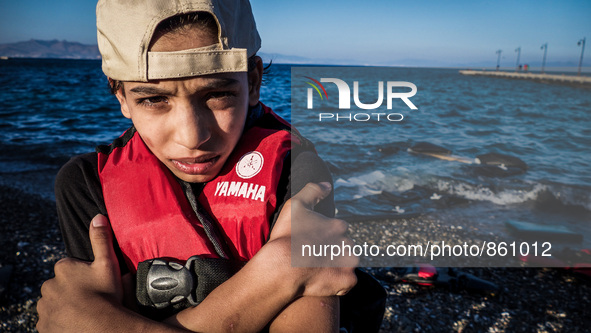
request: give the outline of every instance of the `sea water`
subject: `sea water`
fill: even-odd
[[[385,77],[362,68],[356,76],[364,90],[360,96],[369,103],[376,100],[377,81],[403,81],[415,84],[418,92],[410,99],[418,109],[412,110],[399,100],[394,102],[393,112],[400,112],[405,118],[396,122],[371,120],[364,122],[346,121],[298,122],[298,129],[315,143],[317,150],[333,172],[337,210],[340,217],[405,216],[432,214],[451,224],[459,222],[478,224],[481,229],[501,232],[505,220],[518,220],[541,224],[562,225],[585,236],[581,247],[591,245],[591,89],[526,81],[463,76],[455,69],[407,68],[389,68]],[[51,182],[57,171],[71,156],[92,151],[96,145],[109,143],[131,125],[130,121],[121,115],[117,101],[108,91],[107,81],[100,68],[100,61],[11,59],[0,61],[0,169],[3,183],[51,196]],[[494,152],[518,157],[529,166],[525,172],[513,174],[472,164],[468,164],[409,153],[407,149],[420,142],[429,142],[449,149],[456,155],[471,159],[482,154]],[[288,120],[292,120],[292,70],[295,66],[273,64],[262,88],[262,101]],[[303,89],[307,84],[299,79],[294,85]],[[380,112],[388,112],[385,100]]]

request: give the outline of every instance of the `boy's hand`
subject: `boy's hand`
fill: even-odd
[[[314,216],[305,219],[305,214],[318,215],[324,218],[323,220],[327,221],[329,219],[322,215],[314,212],[314,207],[331,193],[332,188],[329,182],[323,182],[321,183],[309,183],[289,200],[285,203],[275,224],[273,227],[269,240],[277,239],[283,237],[291,237],[292,231],[292,216],[299,219],[297,220],[294,219],[295,223],[305,222],[311,220],[318,222]]]
[[[41,289],[42,297],[36,306],[40,317],[36,328],[41,332],[74,332],[95,331],[105,326],[105,322],[110,320],[103,315],[108,315],[108,311],[101,311],[101,306],[112,308],[122,303],[123,295],[123,289],[118,261],[113,248],[113,240],[112,231],[108,219],[102,215],[98,215],[91,221],[89,233],[95,259],[92,263],[70,258],[63,259],[55,264],[55,278],[45,282]]]
[[[352,247],[353,243],[346,235],[348,228],[347,223],[341,220],[327,217],[313,211],[315,205],[330,194],[331,188],[330,183],[323,183],[317,184],[309,183],[285,204],[278,218],[271,234],[270,241],[277,248],[289,246],[291,273],[301,287],[301,295],[308,296],[321,296],[342,295],[348,292],[356,283],[354,268],[358,263],[358,258],[354,256],[342,255],[331,257],[330,249],[324,256],[308,256],[302,255],[302,245],[316,246],[315,254],[319,248],[325,249],[335,245],[348,245]]]

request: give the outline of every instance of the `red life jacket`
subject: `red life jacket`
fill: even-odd
[[[192,256],[219,257],[186,197],[184,192],[173,173],[152,154],[133,127],[109,147],[108,151],[98,152],[98,170],[108,215],[115,236],[131,272],[135,272],[139,263],[145,260],[162,257],[167,257],[185,261]],[[279,128],[289,129],[289,124],[279,117],[264,105],[265,114],[258,119],[253,127],[247,129],[217,177],[205,185],[198,201],[217,225],[232,253],[234,259],[246,261],[253,257],[268,239],[270,228],[270,219],[277,207],[276,193],[284,162],[293,142],[300,143],[290,132]]]

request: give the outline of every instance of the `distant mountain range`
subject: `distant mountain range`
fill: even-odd
[[[78,59],[100,59],[101,57],[97,45],[87,45],[76,42],[71,42],[63,40],[40,40],[30,39],[32,40],[13,43],[0,44],[0,56],[12,58],[55,58]],[[271,53],[272,54],[259,53],[265,62],[271,60],[276,63],[303,64],[319,64],[318,60],[309,58]],[[325,63],[331,63],[327,59]]]
[[[0,44],[0,56],[12,58],[54,58],[77,59],[101,59],[97,45],[88,45],[75,42],[71,42],[63,40],[38,40],[32,39],[28,41]],[[282,63],[305,64],[317,63],[313,59],[302,57],[277,54],[271,54],[259,53],[265,61],[271,60],[276,63]]]
[[[74,59],[101,59],[97,45],[89,45],[61,40],[32,40],[14,43],[0,44],[0,57],[17,58],[51,58]],[[441,61],[429,59],[410,58],[406,59],[394,59],[387,61],[368,63],[352,59],[309,58],[300,56],[271,53],[258,52],[265,63],[271,61],[277,64],[319,65],[326,64],[332,65],[391,66],[414,67],[442,67],[477,68],[494,68],[495,62],[494,60],[457,63],[452,61]],[[548,61],[546,65],[548,69],[555,67],[568,71],[576,70],[578,64],[574,61]],[[533,61],[529,63],[531,70],[541,66],[541,61]],[[512,69],[506,62],[502,64],[502,69]],[[584,67],[583,72],[590,72],[589,67]]]
[[[340,59],[318,58],[311,58],[299,56],[281,54],[277,53],[272,53],[256,52],[262,59],[264,63],[271,61],[278,64],[286,64],[309,65],[320,65],[324,64],[337,65],[359,65],[358,61],[347,59]]]
[[[4,57],[19,58],[55,58],[78,59],[100,59],[100,54],[97,45],[87,45],[76,42],[72,42],[55,40],[48,41],[31,39],[33,40],[4,44],[0,44],[0,56]]]

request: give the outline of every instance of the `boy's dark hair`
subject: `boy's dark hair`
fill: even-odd
[[[204,12],[194,12],[192,13],[182,14],[171,17],[159,23],[154,32],[153,41],[156,36],[163,35],[167,33],[181,33],[187,29],[192,28],[196,28],[216,37],[218,34],[218,28],[216,20],[210,13]]]
[[[167,33],[181,33],[189,28],[197,28],[209,34],[217,36],[218,32],[218,27],[214,16],[206,12],[193,12],[174,16],[160,22],[154,32],[154,36],[163,35]],[[109,79],[109,87],[111,94],[115,94],[119,89],[123,88],[123,82],[118,80],[113,80]],[[256,54],[248,58],[248,62],[247,64],[249,72],[256,67]],[[263,74],[267,73],[271,64],[271,62],[265,69]]]

